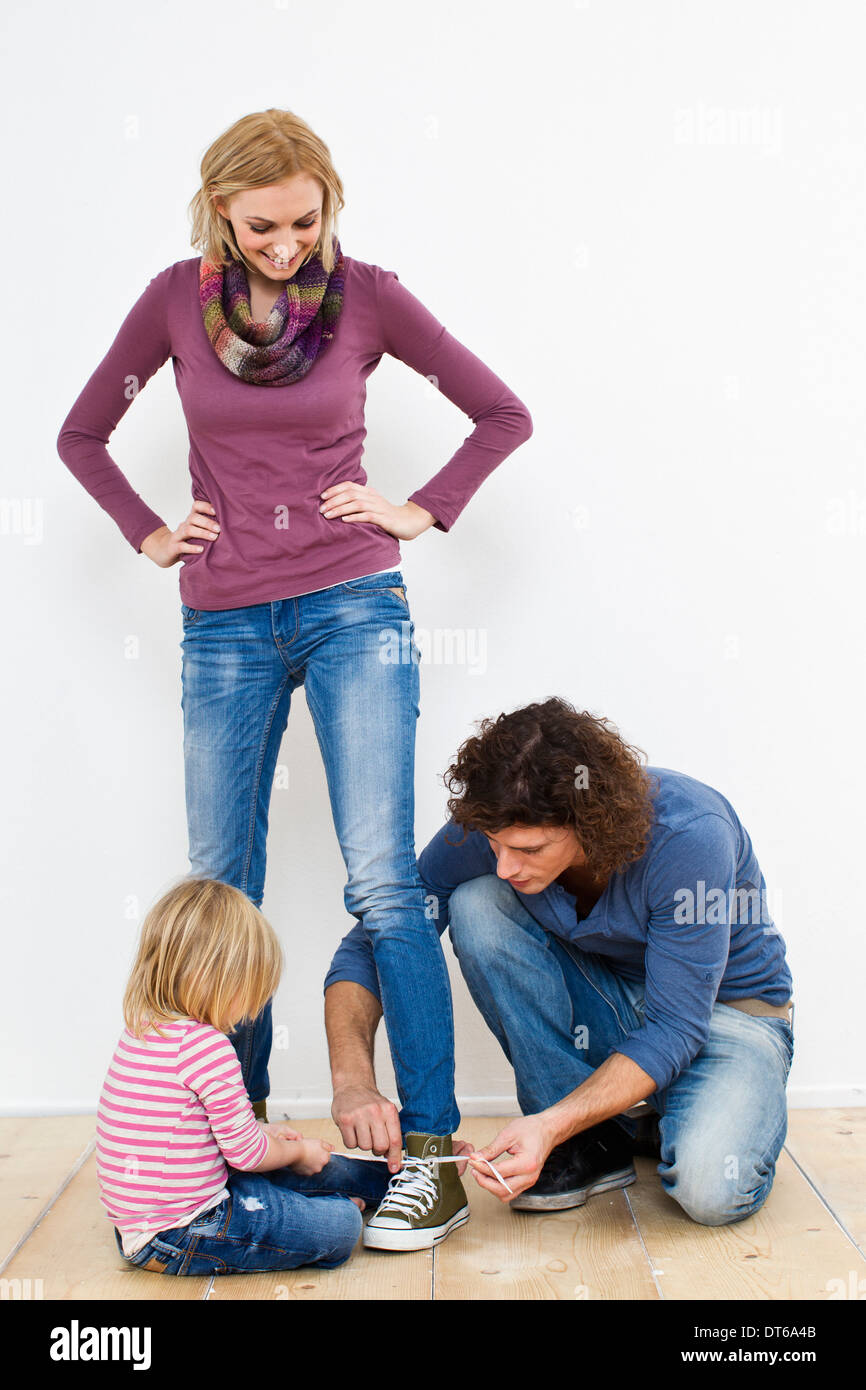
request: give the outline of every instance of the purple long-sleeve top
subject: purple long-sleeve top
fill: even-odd
[[[338,482],[368,482],[362,463],[366,379],[387,352],[432,381],[476,426],[445,465],[407,498],[432,513],[437,529],[447,532],[487,475],[533,433],[528,408],[483,361],[457,340],[401,282],[395,272],[346,256],[343,308],[332,340],[304,378],[283,387],[263,387],[236,378],[217,357],[204,328],[199,299],[199,256],[177,261],[156,274],[126,316],[112,344],[78,396],[60,430],[56,447],[64,463],[108,514],[137,553],[147,535],[167,523],[139,495],[108,452],[109,437],[146,381],[171,357],[188,431],[192,497],[212,504],[221,533],[180,564],[180,599],[192,609],[231,608],[296,596],[399,565],[399,542],[378,524],[327,518],[320,512],[322,491]]]

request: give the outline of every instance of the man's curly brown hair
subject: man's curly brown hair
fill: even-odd
[[[587,867],[598,878],[606,878],[641,856],[648,846],[653,816],[652,794],[658,781],[644,770],[645,753],[624,741],[609,720],[580,711],[560,697],[555,697],[480,721],[478,734],[466,739],[442,779],[453,794],[447,804],[452,818],[466,830],[478,829],[492,834],[510,825],[553,825],[571,827],[587,857]]]

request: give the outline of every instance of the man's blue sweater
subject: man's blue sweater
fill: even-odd
[[[613,1049],[634,1060],[663,1089],[690,1063],[706,1041],[714,1003],[753,996],[773,1004],[784,1004],[791,996],[792,980],[785,958],[785,944],[769,913],[764,879],[746,831],[729,802],[718,791],[680,772],[649,766],[648,773],[657,779],[651,840],[642,856],[612,877],[590,912],[580,919],[574,896],[555,880],[541,893],[525,894],[512,890],[539,925],[583,950],[603,956],[611,969],[645,986],[645,1021]],[[428,910],[440,933],[448,926],[450,894],[462,881],[497,872],[496,855],[481,831],[467,833],[450,819],[432,838],[417,861],[428,898]],[[360,921],[338,946],[324,986],[351,979],[380,998],[378,979],[370,941]]]

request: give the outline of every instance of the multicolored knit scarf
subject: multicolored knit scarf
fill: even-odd
[[[332,339],[343,303],[345,261],[336,235],[333,239],[335,266],[328,274],[317,251],[284,286],[266,321],[258,323],[252,319],[249,287],[243,262],[233,259],[224,266],[215,265],[202,258],[200,268],[200,301],[205,329],[220,361],[233,374],[250,383],[265,386],[285,386],[305,376]]]

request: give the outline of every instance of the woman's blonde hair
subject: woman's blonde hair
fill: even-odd
[[[201,186],[188,206],[192,222],[191,243],[208,262],[222,266],[230,259],[240,260],[251,270],[255,270],[239,248],[230,221],[216,211],[215,201],[228,199],[236,193],[281,182],[298,173],[306,173],[321,182],[323,197],[320,231],[315,245],[305,260],[318,253],[328,274],[334,267],[333,240],[339,211],[344,207],[342,183],[332,163],[329,149],[303,120],[289,111],[272,108],[242,117],[218,137],[206,151],[200,166]]]
[[[138,950],[123,999],[124,1022],[133,1036],[142,1037],[151,1027],[162,1035],[157,1024],[181,1017],[194,1018],[228,1034],[241,1019],[255,1017],[276,990],[282,967],[281,947],[272,926],[246,895],[234,887],[217,880],[187,877],[168,890],[147,913],[141,929]]]

